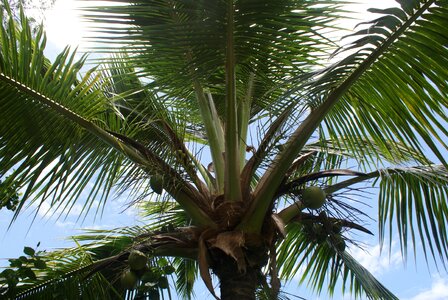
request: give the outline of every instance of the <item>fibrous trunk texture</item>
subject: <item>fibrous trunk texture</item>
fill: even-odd
[[[217,261],[215,260],[213,268],[214,272],[218,277],[220,281],[221,300],[256,300],[255,292],[258,285],[260,272],[260,268],[255,268],[248,265],[245,272],[239,272],[237,264],[233,258],[222,253]]]

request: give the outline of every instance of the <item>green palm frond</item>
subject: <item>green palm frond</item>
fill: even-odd
[[[183,299],[190,299],[195,298],[194,287],[195,282],[198,277],[198,271],[199,269],[196,261],[192,260],[179,258],[174,258],[173,264],[176,268],[176,290]]]
[[[257,149],[253,155],[245,165],[241,173],[242,182],[243,190],[243,196],[247,197],[251,189],[250,185],[253,178],[257,170],[260,165],[266,158],[269,154],[278,139],[279,133],[284,125],[286,120],[291,114],[291,109],[287,109],[273,122],[267,131],[260,144]]]
[[[416,241],[421,241],[423,250],[427,259],[429,250],[433,259],[437,258],[445,264],[447,258],[448,250],[446,231],[448,210],[446,204],[448,193],[448,173],[446,167],[442,165],[431,165],[427,166],[387,168],[376,170],[364,175],[336,183],[327,187],[326,192],[330,194],[343,193],[343,189],[355,187],[360,183],[374,179],[373,186],[379,185],[379,198],[378,203],[379,215],[378,219],[379,223],[380,240],[382,243],[387,236],[390,244],[395,236],[394,229],[397,228],[402,252],[406,257],[409,242],[413,247],[413,251],[416,255]]]
[[[191,155],[185,144],[190,138],[186,133],[186,124],[180,117],[184,112],[171,107],[171,101],[157,93],[157,90],[150,89],[142,82],[129,62],[126,53],[119,53],[105,63],[102,72],[104,81],[100,88],[112,104],[115,111],[122,119],[123,125],[120,129],[120,133],[144,146],[146,151],[150,151],[167,165],[172,166],[171,177],[177,177],[173,174],[174,170],[183,176],[184,180],[192,182],[202,193],[206,194],[207,189],[197,175],[195,168],[197,162],[191,159]],[[143,185],[140,181],[149,180],[149,171],[141,168],[132,168],[131,164],[128,172],[121,177],[127,178],[127,182],[119,182],[118,186],[123,190],[132,189],[136,185],[149,187],[148,183]],[[152,192],[149,188],[144,192],[140,187],[138,198],[145,198]],[[166,169],[157,169],[157,165],[150,171],[165,176]],[[177,183],[181,185],[181,180]]]
[[[331,295],[335,292],[336,282],[341,281],[343,291],[347,289],[357,297],[364,295],[371,299],[398,299],[363,267],[352,258],[348,253],[341,249],[335,243],[335,239],[330,236],[324,240],[318,241],[311,237],[303,224],[291,223],[288,227],[288,233],[285,239],[278,245],[278,255],[277,259],[280,271],[281,279],[288,280],[298,276],[300,283],[307,282],[309,287],[319,293],[326,291]]]
[[[406,257],[407,251],[407,246],[410,242],[415,256],[417,244],[421,241],[425,255],[446,263],[448,256],[448,239],[447,235],[448,213],[447,201],[448,197],[448,173],[446,168],[440,164],[435,166],[408,168],[400,168],[380,171],[379,218],[380,239],[382,242],[387,234],[390,242],[394,236],[393,229],[398,229],[398,234],[402,252]],[[427,255],[430,250],[431,256]],[[416,238],[417,232],[419,239]]]
[[[278,191],[277,197],[286,193],[293,193],[294,187],[299,187],[309,182],[326,186],[326,189],[330,194],[333,189],[332,186],[337,187],[340,180],[337,176],[355,176],[354,180],[357,182],[365,181],[373,178],[370,171],[379,164],[395,164],[400,165],[418,162],[426,165],[430,162],[419,153],[397,142],[384,140],[380,146],[373,140],[366,139],[357,142],[364,147],[357,147],[355,152],[351,152],[356,148],[348,148],[344,146],[345,137],[338,137],[336,141],[330,140],[321,140],[313,143],[307,144],[298,159],[295,160],[284,177],[284,181]],[[350,167],[354,161],[358,162],[357,168]],[[388,148],[385,150],[380,147],[386,144]],[[374,160],[374,157],[380,158],[380,161]]]
[[[160,230],[167,227],[183,227],[191,225],[191,219],[185,212],[177,203],[170,201],[146,201],[141,208],[141,213],[144,219],[147,219],[147,222],[152,230]]]
[[[36,278],[23,280],[15,288],[11,299],[52,299],[63,296],[69,299],[76,299],[80,297],[88,299],[134,299],[137,295],[156,293],[164,293],[165,289],[170,288],[166,284],[166,278],[176,270],[172,267],[183,261],[178,259],[173,262],[162,256],[154,256],[150,249],[151,245],[147,236],[152,237],[148,227],[135,226],[108,230],[86,230],[84,234],[72,237],[76,242],[78,246],[73,248],[40,253],[40,259],[47,262],[46,268],[34,270]],[[139,288],[126,290],[123,286],[121,280],[121,275],[129,269],[128,256],[132,249],[139,249],[148,253],[148,269],[139,275]],[[195,278],[188,275],[195,265],[188,264],[189,260],[185,260],[185,269],[180,268],[176,271],[185,270],[184,274],[179,273],[178,284],[180,291],[190,291]],[[182,278],[187,278],[186,286],[181,285]],[[4,283],[0,277],[0,285]],[[150,283],[146,287],[145,283]]]
[[[337,222],[347,229],[356,229],[368,233],[364,227],[359,225],[367,221],[367,215],[361,211],[355,201],[358,195],[351,195],[350,190],[359,190],[366,186],[365,181],[373,181],[372,186],[379,186],[379,198],[378,202],[380,242],[382,244],[387,236],[390,248],[392,240],[398,237],[400,241],[401,251],[406,258],[409,243],[413,248],[413,252],[416,256],[416,243],[421,241],[426,260],[430,257],[445,264],[447,256],[447,238],[446,234],[447,220],[447,209],[446,205],[447,197],[448,175],[446,169],[443,165],[431,165],[429,166],[384,168],[368,173],[357,175],[353,173],[353,178],[346,180],[335,181],[325,188],[329,199],[322,212],[317,216],[310,215],[303,213],[292,219],[293,222],[298,222],[302,225],[291,225],[292,235],[280,244],[279,259],[285,279],[290,279],[300,270],[307,267],[311,286],[318,286],[317,291],[321,290],[326,268],[332,265],[329,261],[323,262],[308,260],[319,251],[307,249],[314,243],[309,243],[306,236],[308,223],[322,222],[320,214],[324,213],[333,215],[337,217],[324,217],[332,223]],[[338,256],[347,269],[339,272],[344,282],[350,282],[350,292],[357,294],[367,288],[371,292],[382,289],[377,281],[369,279],[371,275],[362,267],[357,264],[352,257],[346,253]],[[329,288],[338,281],[329,277],[327,280]],[[356,276],[367,277],[366,282],[356,282]],[[326,252],[321,249],[323,258]],[[306,281],[306,276],[302,276],[302,280]],[[349,224],[347,220],[355,221]],[[336,274],[336,269],[330,273]],[[346,220],[341,222],[336,219]],[[361,201],[368,205],[367,201]]]
[[[173,143],[162,138],[165,152],[161,151],[159,146],[151,148],[130,137],[135,134],[136,124],[128,127],[129,121],[138,122],[135,118],[123,118],[123,113],[117,114],[112,103],[102,91],[103,84],[98,76],[92,77],[92,70],[78,80],[79,71],[84,61],[74,62],[75,54],[66,49],[61,53],[53,64],[49,65],[43,54],[45,40],[43,32],[39,31],[35,37],[30,34],[30,28],[25,17],[20,27],[13,19],[9,20],[8,27],[2,26],[1,69],[0,79],[2,98],[1,118],[6,122],[1,125],[1,173],[5,174],[15,168],[7,184],[14,183],[27,189],[17,210],[17,214],[27,199],[32,197],[41,203],[47,199],[65,212],[69,211],[89,181],[93,180],[94,186],[86,200],[83,211],[87,213],[98,196],[100,205],[104,203],[112,187],[122,175],[137,174],[143,175],[163,174],[167,182],[166,187],[167,191],[184,204],[196,202],[205,208],[204,203],[200,204],[201,195],[166,161],[161,157]],[[136,80],[129,76],[127,84],[135,86]],[[190,213],[193,217],[199,212],[191,207]],[[203,220],[208,218],[204,215],[197,220]],[[158,143],[151,140],[156,145],[160,146],[160,138]],[[199,179],[195,178],[196,184],[200,183]],[[9,51],[15,47],[18,51]],[[190,174],[197,175],[190,170]]]
[[[353,142],[350,136],[338,136],[331,139],[325,139],[325,134],[321,134],[321,139],[316,142],[307,144],[304,148],[304,152],[315,151],[328,156],[333,155],[343,160],[349,159],[357,162],[359,168],[367,172],[369,170],[377,167],[378,164],[393,165],[407,164],[412,163],[427,164],[431,163],[426,156],[404,144],[394,140],[388,140],[385,138],[378,144],[375,140],[367,137],[360,137],[356,142],[356,146],[349,144]],[[330,160],[330,164],[322,165],[320,170],[325,169],[334,168],[341,165],[333,163],[334,159],[326,159],[324,161]]]
[[[352,171],[358,170],[367,173],[381,165],[400,165],[414,163],[419,163],[425,165],[431,163],[428,159],[420,153],[411,149],[405,145],[395,141],[388,141],[384,139],[379,146],[374,140],[366,138],[357,140],[358,147],[344,147],[345,143],[349,143],[349,138],[341,135],[334,139],[321,139],[315,142],[306,144],[299,156],[293,163],[285,175],[285,182],[289,182],[303,176],[307,176],[311,173],[317,173],[326,170],[346,168],[350,167],[355,161],[358,167]],[[325,185],[333,185],[331,177],[329,182],[325,182]],[[282,149],[286,146],[281,144],[276,146]],[[386,149],[381,148],[386,144]],[[282,191],[285,188],[281,187]]]
[[[339,84],[333,82],[335,78],[343,78],[352,72],[353,66],[359,65],[358,69],[374,58],[375,62],[358,77],[353,77],[343,83],[352,85],[325,119],[325,126],[331,138],[337,141],[336,136],[344,135],[351,138],[340,142],[353,149],[363,148],[358,141],[364,136],[369,136],[385,151],[394,150],[381,142],[384,140],[393,140],[408,146],[422,154],[424,150],[422,144],[426,144],[442,163],[446,162],[439,149],[439,145],[447,150],[446,140],[447,132],[445,125],[448,119],[444,109],[447,105],[447,82],[439,79],[448,76],[443,66],[448,53],[446,46],[446,36],[444,28],[447,24],[445,16],[448,6],[447,1],[403,1],[404,5],[411,5],[405,9],[395,8],[387,10],[371,10],[381,16],[368,24],[368,28],[359,30],[355,35],[361,37],[349,48],[356,49],[356,53],[349,56],[333,67],[314,88],[328,90],[337,89]],[[435,53],[441,60],[434,61]]]
[[[317,32],[328,27],[337,9],[337,5],[332,5],[325,1],[314,3],[298,1],[284,1],[273,3],[269,1],[239,1],[234,4],[220,1],[213,3],[175,1],[171,2],[148,1],[118,1],[118,4],[86,9],[86,18],[97,24],[98,40],[125,45],[132,61],[142,70],[142,74],[150,76],[163,93],[179,98],[178,102],[194,108],[188,114],[201,116],[199,125],[206,130],[215,169],[217,190],[221,193],[225,190],[227,199],[241,200],[240,182],[236,179],[244,158],[245,143],[239,140],[245,136],[246,129],[240,126],[243,107],[245,112],[245,124],[249,124],[250,116],[271,103],[278,105],[270,96],[276,93],[265,93],[291,73],[308,69],[308,65],[316,64],[318,56],[313,53],[321,52],[330,42]],[[240,78],[247,78],[252,84],[240,84]],[[219,125],[222,119],[225,137]],[[223,151],[227,153],[227,160],[222,158]],[[267,33],[271,40],[263,40]],[[242,99],[246,99],[246,105],[242,105]],[[224,178],[230,183],[224,185]],[[106,49],[114,51],[106,44]],[[273,41],[273,32],[277,33]],[[237,114],[236,107],[241,108]]]
[[[46,253],[41,256],[47,263],[47,267],[44,269],[35,270],[36,278],[31,280],[22,280],[20,285],[16,286],[13,292],[11,299],[52,299],[60,297],[67,297],[67,299],[79,299],[79,297],[98,297],[98,299],[120,299],[119,292],[115,291],[111,283],[100,273],[89,274],[94,267],[92,255],[80,246],[75,248]]]
[[[135,61],[144,67],[143,72],[147,72],[169,87],[185,87],[185,82],[191,82],[192,77],[191,70],[195,70],[193,76],[210,83],[205,87],[222,91],[216,94],[223,95],[222,80],[217,76],[223,76],[226,39],[226,3],[222,1],[211,3],[200,1],[193,2],[175,1],[169,2],[149,1],[117,1],[118,4],[86,9],[86,18],[97,26],[97,37],[103,40],[106,44],[105,48],[109,50],[117,44],[126,44],[135,55]],[[234,8],[235,13],[234,17],[235,55],[239,71],[249,75],[250,70],[255,71],[256,78],[283,76],[287,70],[286,66],[293,69],[302,68],[317,61],[317,53],[322,53],[322,46],[331,43],[315,32],[320,28],[328,27],[337,10],[337,5],[332,5],[325,1],[319,1],[311,3],[299,1],[237,1]],[[108,48],[107,43],[112,43]]]
[[[412,95],[404,79],[413,87],[415,79],[408,74],[391,66],[401,58],[396,51],[402,52],[411,51],[404,41],[408,35],[418,34],[422,27],[417,22],[420,18],[437,19],[446,7],[446,1],[423,1],[414,3],[416,7],[407,12],[402,11],[407,17],[401,19],[389,14],[379,21],[374,23],[374,27],[384,27],[389,34],[380,37],[370,32],[355,43],[357,52],[346,57],[339,62],[323,71],[316,72],[315,80],[300,82],[295,89],[299,96],[309,100],[310,113],[291,135],[286,144],[286,148],[276,157],[268,170],[263,176],[255,192],[255,198],[250,209],[256,212],[244,223],[258,231],[261,226],[263,218],[271,204],[273,194],[282,181],[282,177],[324,119],[331,120],[331,114],[335,115],[340,107],[356,104],[348,98],[362,86],[367,89],[363,91],[367,103],[373,107],[362,112],[370,114],[363,119],[360,128],[361,134],[355,135],[358,130],[353,121],[352,131],[338,132],[332,136],[355,136],[345,147],[356,144],[355,140],[359,137],[369,136],[380,145],[384,135],[389,140],[397,140],[422,154],[419,137],[426,143],[443,163],[444,160],[430,136],[434,136],[443,145],[442,136],[446,136],[446,131],[438,120],[432,120],[436,115],[446,122],[446,117],[442,107],[446,107],[446,97],[440,91],[438,100],[425,94],[424,89],[435,90],[423,74],[418,83],[424,87]],[[437,53],[448,51],[444,45],[443,32],[435,29],[437,40],[431,45]],[[346,111],[328,125],[327,129],[330,133],[335,131],[330,128],[339,123],[343,129],[345,121],[352,115],[352,111]],[[399,74],[403,75],[404,80],[386,79],[379,73],[383,70],[390,70],[397,73],[387,78],[394,78]],[[363,79],[378,75],[375,80],[363,85]],[[381,111],[387,111],[381,119],[373,117]],[[387,81],[391,84],[383,89],[376,88]],[[374,126],[372,131],[363,130],[363,126]],[[382,95],[375,100],[368,97],[373,94]],[[425,114],[431,114],[424,120]],[[439,88],[446,90],[446,85]],[[440,129],[441,135],[435,131]],[[405,94],[400,95],[402,89]],[[445,75],[440,73],[441,78]],[[387,149],[385,144],[382,148]]]
[[[445,266],[448,258],[448,173],[443,153],[447,151],[448,73],[443,66],[447,61],[448,0],[398,1],[401,7],[369,10],[379,16],[375,20],[359,24],[347,45],[330,54],[336,46],[326,35],[342,17],[341,1],[266,0],[199,1],[120,0],[103,2],[103,6],[85,8],[85,18],[90,21],[100,45],[95,50],[112,55],[90,70],[84,71],[85,58],[66,48],[51,63],[44,55],[46,39],[42,28],[33,31],[23,12],[14,19],[5,0],[0,10],[0,174],[2,188],[24,191],[13,219],[27,204],[41,207],[46,200],[56,212],[69,213],[81,199],[85,216],[95,204],[99,213],[112,192],[128,197],[130,205],[138,206],[146,225],[108,230],[88,230],[74,238],[78,247],[43,254],[48,268],[31,267],[38,278],[24,276],[17,287],[18,298],[48,299],[63,288],[74,297],[107,299],[151,297],[167,286],[169,274],[178,294],[190,300],[198,271],[213,295],[210,268],[222,282],[235,271],[251,281],[254,274],[261,277],[249,288],[261,298],[282,297],[277,271],[285,281],[299,276],[301,283],[307,282],[318,294],[326,289],[331,296],[340,283],[342,291],[371,299],[397,299],[345,250],[348,243],[356,245],[346,234],[350,229],[372,234],[365,226],[370,217],[359,205],[369,205],[362,187],[379,186],[378,215],[380,243],[398,236],[404,256],[421,241],[425,257]],[[147,257],[145,271],[151,279],[143,281],[143,273],[128,291],[120,282],[121,275],[130,270],[130,252],[143,251]],[[305,190],[313,185],[324,205],[316,207],[306,204]],[[425,152],[428,148],[436,158],[434,164]],[[0,276],[0,286],[6,279]]]
[[[65,201],[73,202],[80,194],[95,173],[100,174],[91,192],[91,197],[102,189],[106,197],[117,174],[117,167],[123,161],[123,157],[114,151],[107,145],[75,124],[74,120],[89,127],[94,131],[98,128],[95,124],[105,116],[104,111],[109,105],[99,92],[92,89],[95,79],[89,71],[83,78],[78,78],[79,71],[84,62],[84,58],[75,62],[75,54],[66,49],[57,57],[54,63],[50,64],[43,54],[46,39],[41,29],[32,37],[29,25],[24,18],[19,26],[11,17],[8,23],[1,27],[0,68],[1,101],[0,152],[0,174],[11,173],[9,182],[15,182],[19,188],[27,188],[17,211],[21,209],[25,201],[33,195],[35,200],[40,196],[40,201],[51,200],[56,206]],[[93,199],[88,197],[85,205],[88,207]],[[50,99],[58,99],[57,103]]]
[[[361,296],[361,294],[365,292],[369,299],[399,299],[393,294],[385,287],[365,268],[349,254],[347,252],[339,253],[340,258],[344,265],[343,276],[344,280],[350,280],[351,291],[354,291],[356,296]]]

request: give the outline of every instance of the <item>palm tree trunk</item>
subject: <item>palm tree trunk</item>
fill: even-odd
[[[246,271],[244,272],[240,272],[234,259],[222,253],[219,258],[215,263],[213,267],[214,273],[218,276],[220,283],[221,300],[255,300],[255,292],[259,282],[260,268],[247,266]]]

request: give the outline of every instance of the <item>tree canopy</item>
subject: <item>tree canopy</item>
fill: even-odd
[[[44,253],[29,248],[0,275],[0,293],[14,299],[51,299],[60,295],[75,299],[154,299],[169,286],[167,276],[174,274],[174,289],[181,297],[190,298],[198,275],[216,298],[210,271],[218,277],[221,299],[273,299],[281,297],[281,281],[298,276],[318,293],[325,291],[332,295],[340,282],[344,291],[371,299],[398,299],[351,256],[346,247],[357,247],[351,232],[373,233],[363,225],[369,217],[357,202],[372,202],[368,195],[350,193],[363,182],[379,187],[378,208],[379,239],[383,244],[398,238],[403,256],[420,242],[426,258],[445,265],[448,254],[447,163],[443,154],[447,149],[448,60],[447,27],[448,0],[400,0],[395,8],[369,10],[379,17],[360,24],[342,48],[331,38],[344,14],[343,2],[320,0],[221,0],[215,1],[161,0],[104,1],[100,6],[84,8],[84,18],[90,22],[97,44],[91,51],[105,55],[92,70],[85,71],[86,55],[77,61],[75,52],[66,47],[52,62],[45,56],[46,36],[41,26],[34,30],[22,11],[14,18],[7,1],[2,0],[0,38],[0,172],[4,189],[23,190],[12,221],[28,206],[49,203],[61,213],[68,213],[75,203],[83,202],[83,214],[103,208],[115,193],[128,196],[131,204],[141,208],[146,225],[108,230],[92,230],[76,237],[77,247]],[[87,198],[79,197],[84,190],[90,190]]]

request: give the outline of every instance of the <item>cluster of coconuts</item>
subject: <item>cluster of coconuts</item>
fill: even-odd
[[[162,267],[164,268],[149,268],[147,264],[149,258],[144,253],[138,250],[132,250],[129,255],[127,261],[129,268],[125,270],[122,274],[120,281],[122,288],[130,290],[135,289],[140,280],[140,284],[138,290],[145,293],[153,293],[158,295],[157,287],[163,289],[168,288],[168,280],[166,276],[171,274],[175,271],[173,267],[167,264]]]
[[[345,241],[341,233],[342,227],[340,224],[336,223],[331,224],[330,228],[320,223],[315,223],[311,224],[305,224],[303,227],[303,231],[309,240],[316,241],[314,242],[321,243],[326,242],[328,239],[334,247],[340,252],[344,252],[346,245]]]
[[[322,243],[328,240],[330,241],[332,245],[336,248],[336,250],[340,252],[344,252],[346,246],[344,238],[341,234],[342,226],[338,224],[332,224],[329,231],[323,224],[317,222],[312,224],[303,224],[303,231],[307,237],[309,239],[318,243]]]
[[[329,238],[332,244],[336,249],[337,251],[342,252],[345,250],[346,244],[344,239],[341,234],[342,228],[342,224],[339,222],[334,222],[329,228],[320,223],[308,224],[304,226],[304,231],[309,238],[318,242],[321,243],[325,241]],[[302,191],[302,195],[301,200],[304,206],[304,207],[315,210],[321,208],[325,204],[327,195],[323,189],[317,186],[311,186],[306,188]],[[324,214],[323,218],[327,217]]]

